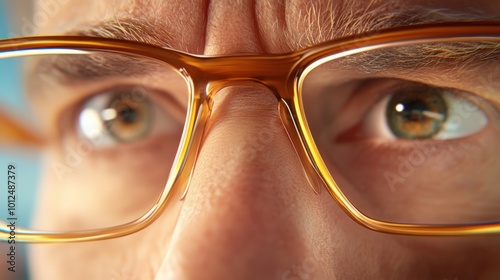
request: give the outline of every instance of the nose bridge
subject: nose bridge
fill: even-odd
[[[281,136],[286,135],[285,129],[278,113],[278,100],[270,97],[274,95],[276,98],[276,93],[270,91],[256,81],[244,79],[234,79],[215,82],[211,93],[214,101],[211,115],[206,126],[205,137],[205,142],[209,138],[221,131],[231,131],[233,141],[227,141],[232,143],[234,148],[224,145],[225,150],[233,150],[230,160],[234,162],[240,161],[247,164],[258,159],[259,153],[269,148],[269,145],[273,145],[277,144],[282,145],[291,144],[288,138],[281,138]],[[221,167],[219,166],[212,166],[215,168]],[[215,143],[220,141],[211,141]]]
[[[251,69],[245,69],[237,73],[231,73],[218,80],[214,80],[207,83],[207,94],[211,101],[209,106],[213,109],[213,101],[220,92],[225,92],[226,95],[250,94],[257,95],[251,102],[258,100],[270,100],[265,98],[258,98],[258,95],[262,96],[272,94],[276,99],[264,106],[272,105],[277,113],[273,121],[267,123],[271,124],[262,131],[258,132],[259,137],[269,131],[274,133],[279,130],[283,130],[287,137],[285,142],[292,146],[298,159],[301,164],[303,173],[309,185],[315,193],[321,192],[321,187],[325,184],[319,176],[316,170],[310,163],[310,159],[302,142],[300,134],[297,130],[297,126],[292,115],[290,102],[294,97],[295,93],[294,90],[288,90],[294,85],[287,84],[288,80],[282,76],[272,76],[268,79],[264,78],[240,76],[240,72],[246,74],[251,73],[259,73],[255,70],[262,70],[262,67]],[[210,119],[216,119],[219,117],[220,113],[212,113]],[[224,107],[229,108],[234,107],[241,108],[241,106],[232,104]],[[243,100],[240,98],[231,98],[228,100]],[[215,122],[209,122],[208,129]],[[290,61],[286,61],[287,65],[291,65]],[[256,119],[258,119],[263,116],[257,116]]]
[[[206,136],[200,151],[176,230],[165,264],[171,272],[189,279],[200,279],[202,270],[207,275],[227,279],[231,275],[243,280],[250,271],[259,270],[260,279],[268,279],[270,275],[286,271],[289,266],[301,259],[307,250],[303,235],[305,231],[304,225],[297,223],[307,211],[306,201],[313,199],[314,194],[307,186],[307,182],[302,174],[300,164],[278,117],[277,102],[264,88],[235,86],[225,88],[215,97],[212,115],[206,129]],[[198,254],[200,248],[212,248],[210,261]],[[235,250],[241,253],[235,258]],[[267,252],[271,247],[272,253]]]

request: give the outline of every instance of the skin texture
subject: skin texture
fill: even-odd
[[[199,155],[186,199],[175,204],[151,226],[137,234],[113,240],[76,244],[30,246],[33,279],[496,279],[499,274],[500,241],[498,236],[474,237],[415,237],[390,235],[371,231],[356,224],[343,212],[325,191],[315,194],[308,185],[300,163],[284,129],[279,123],[276,99],[262,88],[236,85],[222,90],[216,95],[214,108]],[[111,20],[120,17],[129,17],[151,22],[158,27],[155,37],[166,45],[186,52],[210,55],[242,53],[277,53],[292,50],[325,40],[367,30],[365,26],[352,20],[381,7],[383,2],[353,1],[351,5],[338,1],[291,1],[284,10],[281,1],[213,1],[209,3],[200,1],[70,1],[60,6],[56,16],[39,28],[39,34],[73,33],[104,19]],[[137,151],[147,159],[116,158],[123,173],[113,173],[111,167],[91,176],[91,168],[101,160],[96,152],[89,155],[65,183],[77,188],[89,185],[110,186],[129,184],[146,180],[152,185],[164,182],[165,174],[154,166],[162,163],[151,150],[138,146]],[[482,10],[490,17],[499,19],[500,7],[492,1],[402,1],[383,8],[388,11],[416,5],[432,8],[445,8],[461,11]],[[78,204],[78,199],[69,202],[64,192],[48,203],[59,210],[49,214],[40,213],[38,218],[62,223]],[[35,106],[51,106],[53,114],[42,119],[49,132],[56,130],[54,121],[72,97],[57,104],[44,104],[35,100]],[[331,19],[341,14],[321,12],[327,10],[351,12],[352,29],[337,29],[339,22]],[[56,191],[51,187],[57,179],[50,171],[43,181],[42,193],[47,200]],[[65,156],[58,145],[46,150],[46,162],[63,161]],[[160,139],[152,139],[149,146],[158,151],[164,149]],[[270,131],[270,140],[263,141],[256,137],[260,131]],[[142,177],[132,174],[141,169]],[[138,194],[122,193],[124,197]],[[337,153],[346,154],[343,147]],[[365,16],[371,20],[378,15]]]

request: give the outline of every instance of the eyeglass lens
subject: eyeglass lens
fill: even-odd
[[[125,224],[141,217],[151,209],[163,191],[181,138],[188,104],[188,87],[184,78],[167,64],[142,57],[114,53],[90,52],[79,54],[48,54],[0,59],[0,67],[13,65],[18,77],[26,77],[16,81],[0,76],[0,83],[3,89],[11,88],[7,94],[23,96],[28,104],[26,111],[13,113],[19,121],[24,119],[28,130],[40,134],[46,143],[42,150],[35,148],[30,149],[14,144],[2,147],[2,159],[6,166],[11,163],[15,166],[18,177],[16,198],[18,225],[28,229],[50,231],[82,230],[102,228]],[[7,209],[9,205],[2,205],[1,209]],[[8,202],[2,198],[0,205]]]
[[[457,41],[428,43],[386,48],[364,52],[337,59],[331,59],[317,66],[303,78],[302,96],[306,118],[315,142],[330,173],[340,188],[355,207],[369,217],[387,222],[425,224],[462,224],[500,221],[500,162],[497,158],[500,154],[500,71],[499,56],[500,50],[498,41]]]

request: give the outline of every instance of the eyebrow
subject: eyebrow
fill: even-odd
[[[27,74],[36,75],[40,75],[56,79],[60,82],[71,82],[79,80],[90,80],[111,77],[120,77],[143,76],[164,70],[169,68],[159,62],[148,61],[146,58],[139,58],[131,55],[100,52],[96,52],[91,54],[77,54],[51,55],[43,56],[32,61],[30,70]]]
[[[343,1],[340,7],[334,6],[333,1],[327,1],[326,4],[308,5],[306,9],[289,13],[285,19],[287,27],[283,35],[289,49],[294,50],[314,45],[334,39],[386,29],[400,27],[427,24],[450,22],[483,21],[499,20],[495,16],[476,10],[462,11],[432,8],[416,5],[400,5],[387,1],[379,6],[375,6],[375,1],[369,0],[367,1]]]
[[[124,40],[150,44],[162,47],[172,48],[171,42],[174,39],[172,35],[164,30],[166,29],[153,24],[154,20],[146,18],[141,18],[139,19],[127,16],[99,22],[91,25],[84,26],[79,29],[69,31],[65,34],[71,35],[95,37],[119,39]]]
[[[438,69],[443,65],[451,72],[456,72],[455,74],[466,72],[471,72],[476,69],[480,68],[497,66],[500,61],[500,41],[485,41],[439,42],[410,45],[386,48],[364,52],[345,57],[339,59],[342,65],[356,65],[362,71],[368,73],[379,72],[391,69],[394,71],[410,71],[418,69]]]

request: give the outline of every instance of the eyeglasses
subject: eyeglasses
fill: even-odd
[[[141,43],[110,39],[69,36],[32,37],[0,41],[0,66],[14,68],[21,64],[26,74],[23,91],[37,119],[26,129],[4,113],[0,118],[2,148],[10,152],[24,145],[40,145],[44,147],[40,162],[43,171],[39,182],[23,187],[20,182],[27,172],[11,158],[1,181],[8,182],[9,200],[1,201],[14,215],[22,205],[14,198],[22,187],[37,193],[38,200],[29,212],[23,228],[16,228],[16,240],[26,242],[71,242],[114,238],[140,231],[155,221],[173,201],[179,201],[187,194],[188,184],[212,109],[214,96],[223,89],[236,85],[251,85],[265,88],[276,96],[281,123],[270,123],[268,131],[261,131],[252,142],[272,141],[277,126],[283,124],[304,168],[306,178],[316,193],[325,189],[352,220],[370,229],[387,233],[417,235],[468,235],[500,232],[499,144],[500,136],[500,26],[497,21],[424,25],[387,30],[335,40],[286,54],[217,56],[193,55]],[[6,219],[1,227],[0,240],[8,240],[10,220]]]

